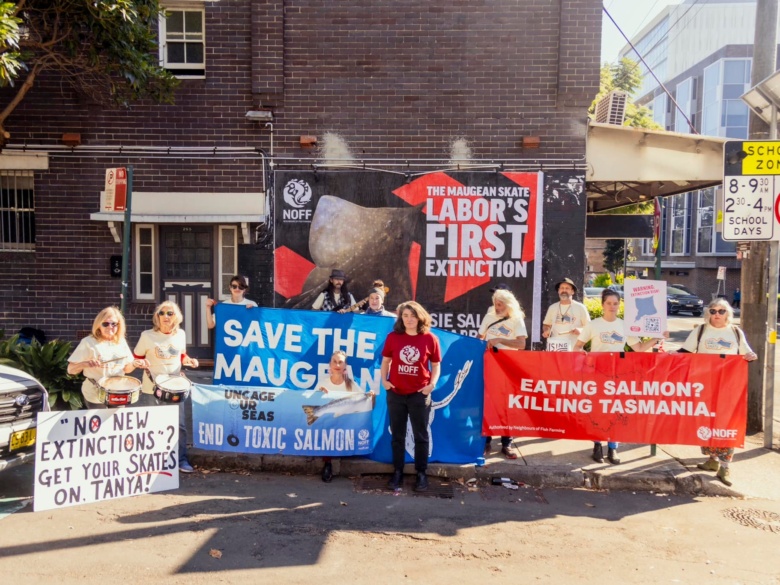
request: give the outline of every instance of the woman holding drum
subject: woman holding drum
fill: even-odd
[[[190,382],[180,374],[182,366],[198,368],[198,359],[190,358],[186,353],[186,338],[184,330],[178,328],[184,318],[177,304],[171,301],[165,301],[155,309],[153,317],[153,328],[143,332],[133,351],[134,356],[145,370],[143,381],[141,402],[143,406],[179,404],[179,470],[188,473],[194,472],[186,457],[187,432],[185,421],[185,401],[189,394]]]
[[[138,401],[140,384],[136,379],[124,375],[143,365],[142,360],[134,360],[125,338],[126,332],[125,320],[117,307],[107,307],[98,313],[92,325],[91,334],[83,339],[69,358],[67,370],[68,374],[75,375],[82,373],[86,378],[82,385],[82,393],[86,402],[86,408],[97,409],[130,404]]]

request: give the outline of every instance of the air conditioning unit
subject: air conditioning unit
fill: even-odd
[[[597,103],[595,121],[599,123],[603,123],[615,125],[623,125],[628,95],[625,91],[614,90],[605,96]]]

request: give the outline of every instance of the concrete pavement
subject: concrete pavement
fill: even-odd
[[[747,436],[744,448],[738,449],[731,467],[733,486],[727,487],[715,478],[715,474],[698,470],[696,464],[705,460],[697,446],[657,445],[655,456],[651,454],[651,445],[622,444],[620,450],[621,465],[597,464],[591,460],[592,443],[584,441],[532,438],[516,438],[513,443],[519,455],[517,460],[506,460],[495,447],[500,445],[498,438],[493,441],[494,450],[482,466],[470,465],[430,464],[429,474],[466,481],[472,478],[506,477],[535,487],[643,491],[696,495],[759,498],[780,500],[780,451],[763,447],[763,433]],[[191,449],[189,459],[197,467],[227,469],[240,468],[302,474],[320,474],[323,461],[317,457],[292,457],[276,455],[236,455]],[[334,474],[344,476],[366,474],[391,473],[391,466],[356,457],[333,460]],[[670,351],[678,348],[701,318],[670,317],[670,340],[664,344]],[[195,382],[211,384],[211,372],[202,370],[187,372]],[[775,419],[775,446],[780,442],[780,420]],[[406,473],[414,473],[412,466],[407,466]],[[774,387],[780,388],[780,379]]]

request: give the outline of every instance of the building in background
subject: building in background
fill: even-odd
[[[11,135],[0,160],[0,217],[3,230],[0,240],[0,327],[11,333],[28,324],[44,330],[49,337],[76,341],[89,329],[95,314],[106,305],[120,304],[116,258],[122,254],[122,213],[100,209],[106,168],[134,167],[130,291],[127,315],[130,340],[150,326],[153,307],[163,299],[175,299],[183,307],[190,355],[212,356],[212,337],[203,314],[206,297],[226,297],[231,274],[247,274],[251,284],[248,296],[266,307],[274,304],[274,169],[312,171],[317,181],[331,173],[318,165],[326,133],[338,134],[349,149],[335,152],[363,166],[382,158],[385,169],[410,180],[424,168],[451,168],[451,146],[463,138],[465,163],[488,161],[494,177],[519,165],[546,173],[542,280],[545,294],[562,275],[582,274],[585,221],[584,164],[587,108],[598,90],[601,0],[536,0],[532,2],[462,4],[433,0],[423,6],[399,0],[380,4],[355,0],[338,2],[263,0],[169,0],[159,25],[160,61],[181,80],[174,105],[136,104],[123,109],[97,108],[87,97],[71,93],[55,74],[43,74],[6,124]],[[0,106],[8,103],[13,93],[0,89]],[[350,226],[334,226],[335,233],[344,233]]]
[[[748,138],[748,107],[740,98],[750,86],[751,67],[755,21],[755,0],[687,0],[679,5],[667,7],[631,41],[677,103],[678,108],[642,63],[644,81],[636,102],[651,108],[654,120],[666,130],[682,133],[696,133],[739,140]],[[720,291],[730,300],[734,290],[740,286],[740,267],[735,242],[723,242],[717,222],[717,203],[723,187],[713,187],[664,198],[661,235],[663,280],[686,285],[704,299]],[[652,278],[655,263],[650,240],[638,240],[633,242],[635,261],[628,263],[628,270],[641,274],[647,270]],[[727,267],[725,286],[718,289],[717,267]],[[638,62],[637,54],[627,44],[620,54]]]

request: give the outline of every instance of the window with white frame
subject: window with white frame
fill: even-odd
[[[736,242],[727,242],[722,239],[721,234],[717,232],[715,224],[716,208],[715,203],[720,194],[721,187],[700,190],[698,198],[697,225],[697,253],[704,255],[708,254],[731,255],[736,253]]]
[[[218,266],[219,276],[218,281],[219,289],[218,293],[221,300],[226,300],[230,298],[231,294],[229,286],[232,278],[237,272],[238,231],[235,226],[219,226],[219,245]]]
[[[670,197],[670,215],[671,219],[670,232],[670,255],[686,255],[690,254],[690,227],[689,196],[688,192]]]
[[[0,251],[31,251],[35,249],[35,217],[34,194],[34,179],[32,171],[5,171],[0,174]]]
[[[157,273],[156,269],[157,237],[155,226],[147,224],[135,224],[135,236],[134,289],[134,300],[156,300],[156,289]]]
[[[180,78],[205,78],[205,11],[202,5],[172,3],[166,3],[164,14],[160,19],[159,29],[160,43],[160,58],[162,66],[172,74]]]

